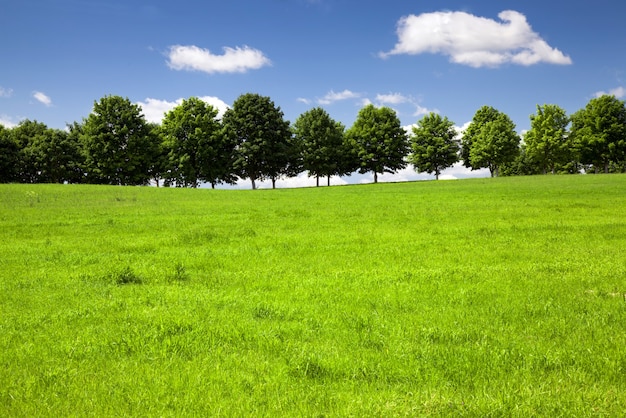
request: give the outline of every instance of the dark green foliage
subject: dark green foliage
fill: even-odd
[[[45,142],[48,131],[48,127],[44,124],[36,121],[27,120],[21,122],[10,131],[14,141],[19,146],[19,162],[17,168],[19,181],[25,183],[35,183],[38,181],[37,156],[36,144]]]
[[[2,125],[0,125],[0,183],[7,183],[19,180],[17,168],[20,160],[19,147],[17,143],[11,135],[11,130],[6,128]]]
[[[556,105],[547,104],[542,106],[537,105],[537,113],[530,116],[531,128],[524,137],[528,162],[536,165],[541,173],[545,174],[549,172],[553,174],[558,172],[574,159],[574,148],[570,140],[567,129],[570,119],[562,108]]]
[[[515,160],[519,152],[519,145],[520,139],[515,130],[515,125],[507,115],[491,107],[483,106],[474,116],[462,139],[462,149],[461,154],[465,166],[472,169],[489,168],[492,177],[499,175],[499,167]]]
[[[624,166],[626,159],[626,108],[624,102],[617,99],[613,96],[606,95],[590,100],[584,109],[578,111],[572,115],[572,130],[571,134],[575,143],[579,150],[581,163],[588,165],[596,172],[600,171],[609,172],[611,165]]]
[[[413,134],[410,139],[412,151],[409,160],[415,167],[416,171],[421,172],[434,173],[437,180],[441,171],[455,164],[459,159],[459,154],[460,146],[456,139],[457,133],[454,127],[454,123],[446,117],[442,118],[439,114],[431,113],[428,115],[424,116],[412,130]]]
[[[289,122],[284,120],[282,111],[267,97],[256,94],[247,93],[238,97],[231,108],[226,111],[223,118],[223,123],[226,129],[226,133],[236,144],[235,160],[233,165],[236,173],[243,178],[250,178],[252,185],[255,190],[257,180],[271,179],[274,185],[277,178],[286,174],[293,175],[297,170],[298,150],[293,141]]]
[[[371,104],[360,110],[356,120],[346,135],[358,158],[358,168],[361,173],[374,172],[374,182],[377,183],[379,173],[393,173],[406,167],[407,163],[405,159],[410,150],[407,134],[403,128],[394,110],[387,107],[378,108]]]
[[[119,185],[142,185],[149,183],[151,162],[158,153],[158,138],[145,120],[138,105],[131,103],[129,99],[118,96],[106,96],[94,104],[94,109],[84,123],[81,139],[85,149],[89,182],[96,183]]]
[[[127,266],[123,268],[115,271],[110,274],[110,277],[113,282],[118,285],[137,284],[143,283],[141,277],[136,274],[130,266]]]
[[[234,143],[225,134],[217,117],[218,111],[214,107],[195,97],[191,97],[166,114],[162,124],[162,132],[164,139],[164,146],[168,151],[167,172],[167,182],[174,182],[179,186],[186,186],[197,187],[203,180],[213,185],[225,182],[231,184],[236,181],[236,177],[232,174],[232,166],[234,150]]]
[[[347,155],[347,148],[344,138],[344,126],[340,123],[333,120],[326,111],[321,108],[317,107],[300,115],[294,124],[294,136],[302,148],[302,157],[303,169],[308,171],[310,176],[315,176],[317,186],[319,186],[319,178],[326,175],[330,183],[330,176],[348,174],[352,171],[352,167],[347,167],[346,163],[349,159]]]

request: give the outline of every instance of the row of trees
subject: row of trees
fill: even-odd
[[[537,113],[530,116],[531,127],[522,140],[515,130],[515,125],[507,115],[487,105],[478,110],[466,130],[461,135],[447,117],[432,113],[425,116],[407,133],[394,111],[387,107],[366,106],[360,110],[353,126],[347,129],[321,108],[314,108],[300,115],[293,125],[286,121],[282,112],[269,98],[255,94],[243,94],[219,120],[217,109],[197,98],[189,98],[167,113],[160,125],[147,123],[139,106],[119,96],[106,96],[95,103],[92,113],[80,123],[69,125],[67,130],[49,129],[42,123],[26,120],[10,130],[0,125],[0,182],[55,182],[139,185],[154,182],[183,187],[197,187],[200,183],[232,184],[239,178],[249,178],[254,189],[258,181],[270,178],[274,187],[278,178],[295,176],[304,171],[317,179],[339,175],[372,172],[376,183],[379,174],[397,172],[412,163],[416,171],[434,174],[437,179],[442,171],[460,161],[470,169],[488,168],[493,175],[552,173],[572,173],[582,171],[624,171],[626,167],[626,106],[612,95],[591,99],[586,107],[570,116],[557,105],[537,106]]]

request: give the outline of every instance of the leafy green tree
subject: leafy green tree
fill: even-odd
[[[161,131],[164,136],[166,146],[169,151],[169,170],[168,179],[175,181],[177,185],[196,187],[203,181],[209,182],[214,188],[216,184],[223,182],[233,183],[236,179],[232,172],[232,162],[234,150],[234,145],[225,134],[221,124],[217,118],[218,110],[195,96],[187,99],[166,114],[163,120]]]
[[[572,158],[572,147],[567,130],[570,120],[565,111],[557,105],[548,104],[541,106],[537,105],[537,113],[530,116],[531,128],[524,137],[524,142],[526,145],[525,152],[530,161],[537,165],[543,174],[549,172],[553,174],[561,167],[570,162]]]
[[[294,123],[294,133],[296,140],[300,142],[302,149],[303,168],[308,171],[309,176],[315,176],[318,187],[320,177],[327,176],[327,184],[330,185],[330,176],[347,174],[352,171],[346,168],[346,147],[344,139],[344,126],[332,119],[324,109],[317,107],[300,115]]]
[[[82,176],[82,164],[83,158],[78,137],[64,130],[54,129],[47,129],[44,134],[35,136],[31,141],[27,148],[36,173],[36,181],[46,183],[61,183],[68,182],[72,183],[79,182]]]
[[[378,180],[378,173],[393,173],[406,167],[406,158],[410,150],[407,133],[402,126],[394,110],[388,107],[382,107],[378,108],[371,104],[361,109],[352,127],[347,131],[346,135],[353,147],[358,157],[359,164],[358,168],[360,173],[373,172],[375,184]]]
[[[36,162],[37,156],[33,144],[45,141],[48,133],[48,127],[43,123],[26,119],[22,121],[15,127],[11,129],[11,134],[19,149],[19,161],[17,166],[18,176],[18,180],[23,183],[35,183],[39,181],[39,175]]]
[[[619,100],[614,96],[604,95],[600,97],[591,99],[584,109],[579,110],[572,115],[572,123],[571,134],[579,150],[582,164],[592,165],[595,171],[603,170],[606,174],[612,164],[623,166],[626,159],[626,108],[624,102]]]
[[[464,134],[462,141],[462,157],[468,159],[464,161],[465,166],[472,169],[489,168],[492,177],[499,175],[499,167],[505,164],[513,162],[519,153],[520,138],[515,131],[515,125],[507,115],[491,107],[485,106],[478,110]]]
[[[457,133],[454,127],[454,123],[447,118],[431,112],[430,114],[424,116],[412,130],[412,135],[410,138],[412,153],[409,157],[409,162],[415,166],[416,171],[421,172],[434,173],[437,180],[441,171],[455,164],[459,159],[459,154],[460,146],[456,139]]]
[[[482,106],[474,115],[471,122],[464,132],[461,141],[461,150],[460,155],[465,167],[475,170],[482,168],[481,166],[473,166],[470,156],[470,153],[476,138],[480,132],[481,128],[488,122],[495,120],[499,114],[499,111],[490,106]]]
[[[6,128],[0,124],[0,183],[6,183],[20,180],[19,179],[18,172],[18,166],[20,159],[20,149],[12,134],[11,129]]]
[[[150,165],[152,160],[157,152],[157,140],[153,134],[142,113],[139,105],[131,103],[129,99],[118,96],[104,96],[99,102],[95,102],[93,111],[84,121],[81,138],[85,151],[89,182],[123,185],[140,185],[147,184],[150,179]]]
[[[257,94],[247,93],[238,97],[233,104],[225,113],[222,120],[229,138],[235,142],[236,146],[235,159],[233,165],[236,173],[243,178],[249,178],[252,184],[252,188],[256,190],[256,182],[266,179],[272,179],[273,188],[277,178],[285,174],[293,174],[294,168],[297,164],[297,150],[293,141],[289,122],[284,120],[282,111],[268,97]]]

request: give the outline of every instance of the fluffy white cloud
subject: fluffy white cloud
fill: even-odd
[[[36,92],[33,92],[33,97],[38,101],[46,106],[51,106],[52,102],[51,98],[42,92],[38,91],[34,91]]]
[[[215,73],[243,73],[252,69],[257,69],[271,64],[271,61],[259,50],[251,48],[247,46],[231,48],[229,47],[223,47],[224,55],[215,55],[208,50],[192,45],[187,46],[181,45],[171,46],[168,52],[168,66],[175,70],[203,71],[210,74]]]
[[[141,106],[144,115],[147,121],[153,123],[161,123],[165,113],[173,109],[182,103],[183,99],[181,98],[174,101],[169,101],[150,98],[148,98],[143,102],[136,103]],[[216,108],[218,111],[218,118],[221,118],[229,106],[219,98],[211,96],[198,97],[200,99]]]
[[[2,125],[6,127],[7,128],[12,128],[18,125],[17,124],[10,116],[9,116],[2,114],[0,114],[0,125]]]
[[[11,89],[6,89],[1,86],[0,87],[0,97],[3,97],[7,98],[12,96],[13,90]]]
[[[616,88],[612,89],[607,92],[603,91],[601,91],[594,93],[595,98],[596,97],[600,97],[604,95],[612,95],[616,97],[617,98],[622,98],[626,96],[626,88],[621,86]]]
[[[308,99],[306,98],[302,98],[300,97],[296,99],[298,102],[308,105],[312,102]]]
[[[350,99],[354,99],[362,96],[358,93],[356,93],[346,89],[341,92],[335,92],[332,90],[323,97],[318,99],[318,103],[324,105],[332,104],[333,102]]]
[[[437,12],[406,16],[400,19],[397,26],[398,42],[390,52],[379,54],[383,58],[390,55],[407,54],[437,53],[449,56],[452,62],[473,67],[496,67],[506,63],[511,63],[527,66],[543,62],[554,64],[571,64],[571,59],[556,48],[552,48],[531,28],[524,15],[516,11],[508,10],[498,14],[500,21],[477,16],[464,12]]]

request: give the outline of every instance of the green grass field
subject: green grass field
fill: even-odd
[[[284,190],[200,190],[68,185],[0,185],[0,416],[481,416],[621,416],[626,410],[626,175],[581,175],[483,179]]]

